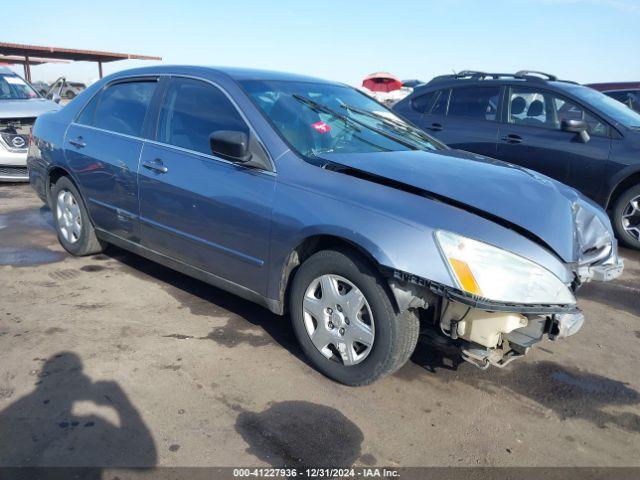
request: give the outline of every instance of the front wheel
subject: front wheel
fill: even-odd
[[[636,249],[640,249],[640,185],[635,185],[627,190],[618,197],[612,211],[613,225],[619,240],[628,247]]]
[[[344,250],[326,250],[314,254],[301,265],[294,277],[290,298],[290,311],[292,324],[301,347],[313,365],[325,375],[341,383],[354,386],[368,384],[399,369],[408,359],[416,346],[419,330],[419,320],[413,311],[397,314],[385,282],[367,260],[355,253]]]

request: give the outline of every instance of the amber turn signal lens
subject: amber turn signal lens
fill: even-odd
[[[448,258],[449,262],[456,275],[456,276],[462,287],[466,292],[477,295],[482,295],[481,290],[472,273],[467,263],[453,258]]]

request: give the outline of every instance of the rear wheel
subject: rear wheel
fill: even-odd
[[[418,338],[419,324],[417,316],[411,310],[399,315],[395,310],[384,281],[367,260],[355,253],[344,250],[326,250],[314,254],[301,265],[294,278],[290,298],[290,310],[293,327],[301,347],[313,365],[324,374],[337,381],[349,385],[365,385],[397,370],[407,361],[414,349]]]
[[[77,256],[90,255],[104,251],[104,244],[97,238],[83,201],[77,189],[71,180],[66,177],[60,177],[51,189],[51,194],[53,215],[59,240],[62,246],[70,253]]]
[[[640,249],[640,184],[630,188],[620,195],[615,204],[613,210],[613,225],[619,240],[628,247],[636,249]]]

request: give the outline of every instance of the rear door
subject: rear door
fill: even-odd
[[[597,201],[602,190],[610,148],[610,127],[603,121],[574,102],[552,91],[535,87],[513,86],[509,88],[506,107],[506,122],[500,125],[500,139],[496,155],[500,159],[532,169],[554,178],[575,188]],[[566,119],[578,119],[585,120],[589,127],[590,140],[586,143],[582,143],[576,134],[560,130],[561,121]]]
[[[449,90],[442,90],[439,96],[434,102],[431,109],[424,117],[422,123],[428,132],[450,147],[493,157],[496,151],[498,128],[498,113],[500,94],[500,86],[493,85],[455,87]]]
[[[137,170],[143,143],[143,133],[151,99],[158,84],[157,77],[120,80],[108,85],[91,99],[74,122],[68,127],[64,146],[67,162],[77,180],[95,226],[132,241],[138,241],[138,195]]]
[[[219,87],[202,80],[174,77],[168,83],[158,118],[156,140],[145,145],[140,168],[140,206],[142,242],[144,246],[262,294],[266,293],[266,261],[268,257],[271,213],[275,187],[275,173],[242,166],[212,155],[209,140],[210,133],[221,130],[242,131],[251,135],[253,155],[266,155],[245,120],[228,96]]]

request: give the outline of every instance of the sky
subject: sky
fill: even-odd
[[[363,77],[375,71],[388,71],[403,79],[428,80],[436,75],[467,69],[498,72],[514,72],[521,69],[540,70],[580,82],[640,80],[640,0],[404,0],[400,1],[318,0],[208,0],[112,0],[85,2],[62,0],[28,1],[3,1],[0,42],[8,42],[161,56],[165,64],[184,64],[237,66],[294,72],[359,85]],[[98,77],[96,63],[75,62],[67,65],[32,66],[32,79],[50,82],[63,75],[70,80],[90,82]],[[103,65],[105,74],[155,62],[122,61]]]

